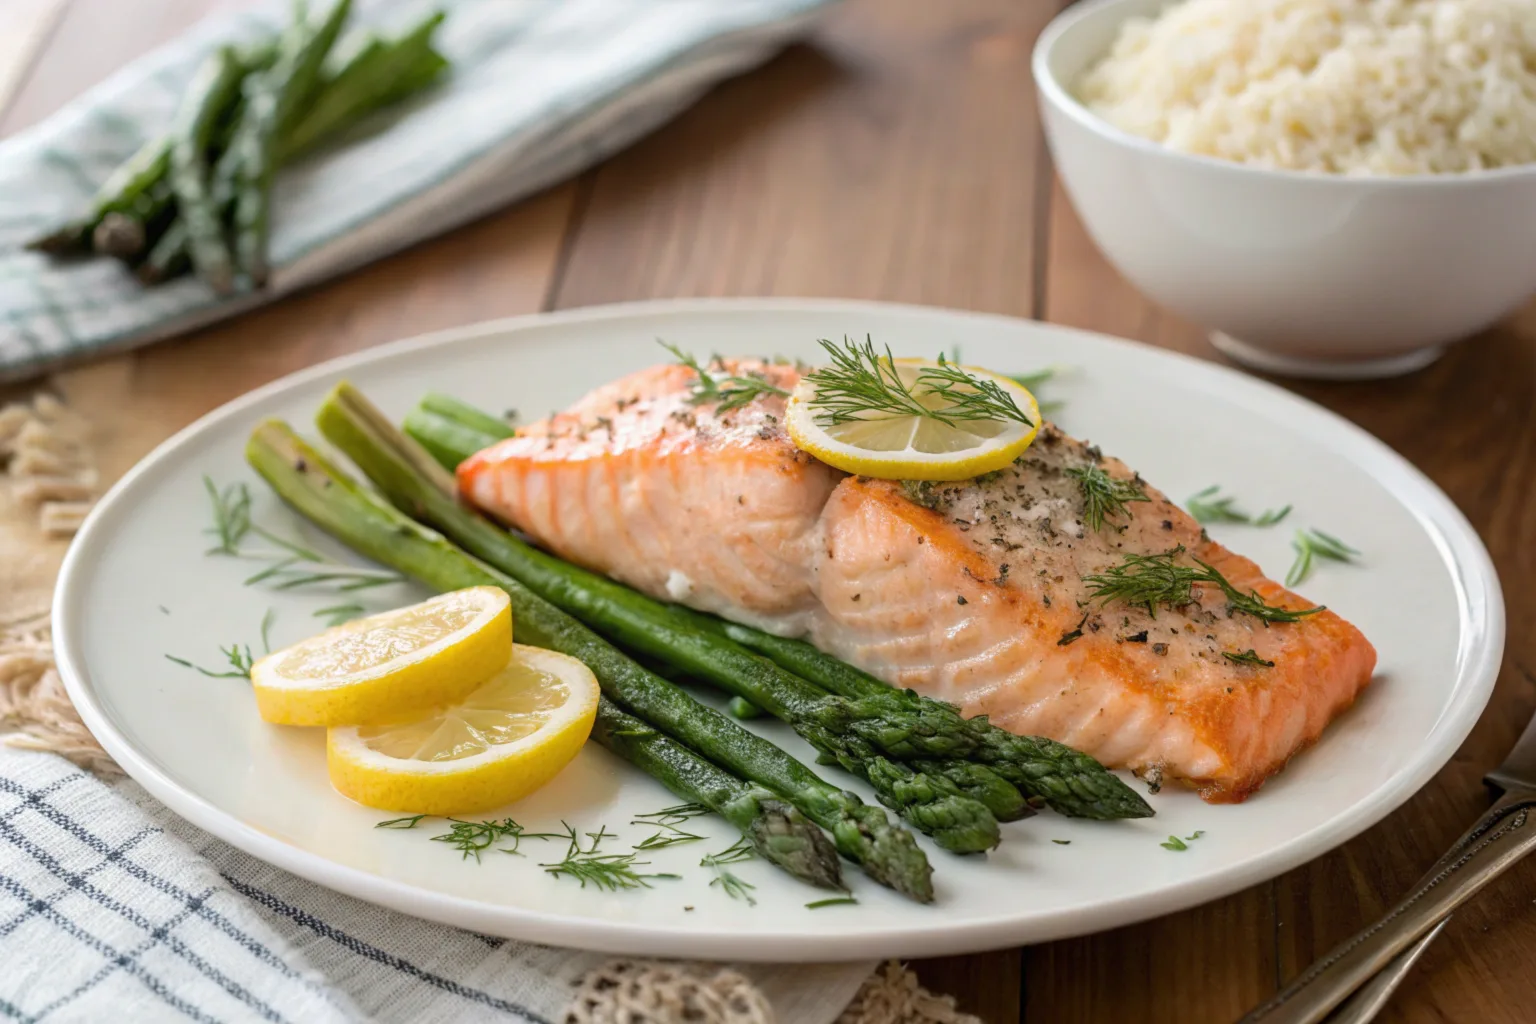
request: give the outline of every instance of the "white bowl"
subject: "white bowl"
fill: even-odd
[[[1125,277],[1154,300],[1209,328],[1219,349],[1259,370],[1296,376],[1359,379],[1409,372],[1433,361],[1447,344],[1474,334],[1516,309],[1536,290],[1536,165],[1454,176],[1352,177],[1271,170],[1177,152],[1115,128],[1085,108],[1070,92],[1085,70],[1110,49],[1120,24],[1130,17],[1155,14],[1168,0],[1090,0],[1067,9],[1047,27],[1035,47],[1032,64],[1048,141],[1063,183],[1090,236]]]

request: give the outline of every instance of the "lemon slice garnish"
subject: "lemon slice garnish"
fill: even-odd
[[[252,667],[251,676],[259,712],[266,721],[277,724],[321,726],[377,722],[464,697],[508,663],[512,644],[510,600],[502,590],[481,586],[451,592],[415,605],[349,622],[260,659]]]
[[[389,725],[334,727],[328,731],[328,762],[331,781],[340,793],[368,806],[384,810],[436,815],[454,815],[488,810],[515,801],[544,785],[575,757],[591,731],[598,706],[599,686],[591,671],[575,658],[517,643],[510,664],[462,700]]]
[[[1042,420],[1034,395],[1015,381],[979,368],[966,366],[966,373],[994,382],[1011,397],[1029,424],[1011,418],[989,419],[950,418],[950,423],[928,416],[871,412],[837,423],[827,422],[826,411],[818,406],[815,380],[804,376],[791,395],[786,413],[786,429],[796,446],[828,464],[846,472],[883,479],[935,480],[962,480],[1003,468],[1012,462],[1033,442]],[[892,364],[903,382],[929,408],[942,408],[943,398],[924,394],[917,380],[924,370],[938,368],[938,363],[924,359],[896,359]]]

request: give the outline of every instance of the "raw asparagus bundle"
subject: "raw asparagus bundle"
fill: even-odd
[[[836,699],[719,635],[678,626],[668,607],[538,552],[456,502],[452,481],[427,451],[399,431],[355,389],[342,382],[324,404],[317,419],[324,435],[348,455],[396,506],[444,531],[452,540],[513,577],[543,599],[636,652],[675,665],[753,701],[788,722],[826,758],[869,782],[883,802],[952,853],[988,851],[1000,841],[998,821],[987,805],[966,794],[945,774],[921,775],[899,761],[902,756],[949,757],[972,741],[945,721],[936,729],[924,714],[905,711],[893,717],[882,710],[881,746],[850,733]],[[1006,816],[1019,817],[1025,803],[1015,788],[993,776]]]
[[[275,170],[340,134],[373,113],[431,85],[449,65],[432,46],[432,35],[445,16],[438,11],[393,40],[367,35],[352,45],[334,46],[351,9],[351,0],[339,0],[313,23],[298,4],[294,19],[277,40],[261,42],[239,53],[223,47],[207,60],[190,87],[174,125],[164,136],[150,140],[107,180],[84,215],[28,243],[28,248],[54,256],[102,254],[129,261],[144,284],[155,284],[194,270],[222,295],[234,289],[236,269],[256,288],[266,282],[271,189]],[[350,54],[326,71],[327,58],[334,48]]]
[[[565,576],[576,585],[593,584],[611,599],[645,611],[635,622],[644,622],[664,607],[673,632],[685,622],[698,631],[716,633],[768,659],[802,681],[846,700],[826,715],[846,714],[846,720],[829,722],[875,745],[884,745],[884,719],[902,712],[920,715],[928,721],[948,722],[950,730],[968,734],[972,744],[963,758],[987,773],[969,783],[956,760],[936,761],[926,754],[903,760],[925,775],[945,775],[961,790],[992,804],[993,780],[1000,777],[1062,814],[1101,820],[1152,816],[1153,812],[1144,799],[1090,756],[1047,738],[1015,735],[990,724],[984,716],[966,719],[953,706],[889,685],[803,642],[775,636],[678,606],[664,605],[528,547],[512,537],[494,541],[487,536],[485,544],[507,549],[492,559],[489,547],[476,553],[509,572],[509,560],[536,562],[542,572]],[[463,403],[430,395],[405,421],[405,429],[447,469],[512,432],[503,423],[472,409],[462,414]],[[719,682],[754,707],[760,694],[732,679]],[[903,743],[907,735],[900,730],[888,738]]]
[[[480,584],[499,587],[511,597],[515,640],[574,656],[592,669],[605,695],[618,706],[730,772],[773,791],[829,833],[836,849],[876,881],[920,902],[932,901],[931,867],[910,834],[890,821],[880,808],[863,804],[856,795],[833,787],[781,749],[693,699],[679,687],[645,670],[572,618],[516,582],[475,559],[440,535],[413,521],[359,485],[279,421],[258,425],[247,445],[247,459],[289,505],[352,548],[441,592]]]

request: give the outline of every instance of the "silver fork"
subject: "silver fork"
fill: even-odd
[[[1504,762],[1483,780],[1501,794],[1486,813],[1388,913],[1320,958],[1278,994],[1246,1015],[1239,1024],[1359,1024],[1372,1018],[1453,912],[1536,846],[1536,724],[1534,717]]]

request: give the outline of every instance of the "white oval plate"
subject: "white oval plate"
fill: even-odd
[[[1122,925],[1220,897],[1304,863],[1373,824],[1429,780],[1463,740],[1487,701],[1501,657],[1505,617],[1497,577],[1475,533],[1446,496],[1394,452],[1344,420],[1273,386],[1214,365],[1135,344],[1027,321],[930,309],[843,302],[746,300],[676,302],[608,307],[480,325],[391,345],[300,372],[222,407],[159,447],[104,498],[70,550],[57,591],[54,618],[60,670],[82,718],[116,760],[155,796],[198,826],[268,862],[364,900],[482,932],[613,953],[795,961],[938,955],[1035,942]],[[428,837],[443,829],[430,821],[409,832],[373,828],[386,815],[348,802],[328,786],[321,733],[263,725],[243,680],[206,678],[166,660],[167,653],[215,667],[220,645],[240,642],[256,649],[263,612],[275,608],[271,642],[286,645],[320,628],[312,612],[352,597],[242,584],[255,565],[208,554],[210,516],[202,478],[249,483],[256,522],[345,558],[353,557],[282,506],[242,460],[246,435],[261,418],[281,416],[306,433],[325,390],[345,376],[398,418],[427,390],[441,390],[497,411],[513,406],[536,418],[615,376],[667,358],[654,343],[659,336],[692,351],[817,357],[816,339],[847,334],[890,345],[898,355],[928,355],[960,345],[966,361],[1013,373],[1060,363],[1073,369],[1046,389],[1065,428],[1119,456],[1177,499],[1218,482],[1251,510],[1295,504],[1282,528],[1212,527],[1218,538],[1283,576],[1292,526],[1320,526],[1365,550],[1360,566],[1322,564],[1303,590],[1358,624],[1380,651],[1378,676],[1358,704],[1245,805],[1209,806],[1188,792],[1162,791],[1152,820],[1103,824],[1043,815],[1004,827],[1005,843],[988,857],[959,858],[931,848],[938,900],[918,907],[848,871],[859,905],[806,909],[820,894],[757,862],[734,869],[754,888],[755,906],[727,897],[698,860],[734,838],[718,820],[694,820],[705,840],[654,852],[649,870],[684,875],[641,890],[606,893],[545,874],[539,864],[561,859],[563,843],[527,840],[519,857],[489,851],[479,863]],[[505,811],[536,832],[569,823],[619,834],[603,848],[622,851],[652,832],[630,819],[676,801],[658,784],[591,744],[549,787]],[[418,598],[423,592],[403,585],[357,595],[371,609]],[[807,749],[781,727],[753,725],[809,759]],[[1159,843],[1204,832],[1181,853]]]

